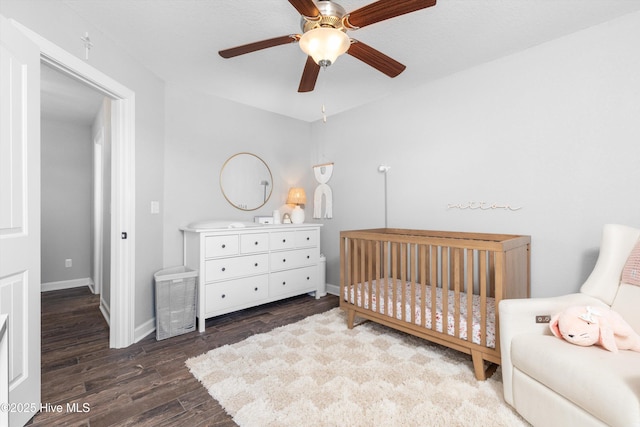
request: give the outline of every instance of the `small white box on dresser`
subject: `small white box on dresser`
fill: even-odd
[[[250,307],[306,293],[314,292],[317,298],[324,295],[320,271],[320,224],[304,224],[290,225],[263,224],[252,226],[228,228],[182,228],[184,235],[184,266],[199,270],[201,275],[198,281],[198,300],[197,305],[198,331],[204,331],[205,319]]]

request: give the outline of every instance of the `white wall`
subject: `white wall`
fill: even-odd
[[[77,123],[52,120],[41,120],[41,271],[42,283],[62,282],[91,277],[91,217],[92,195],[92,147],[91,128]],[[72,259],[72,266],[68,268],[64,265],[66,259]]]
[[[334,194],[334,219],[324,221],[323,248],[328,260],[328,283],[339,284],[339,230],[384,226],[383,176],[376,171],[380,162],[392,166],[388,176],[389,200],[389,226],[396,227],[527,234],[532,236],[532,296],[556,295],[575,291],[591,270],[597,253],[603,223],[622,223],[640,228],[640,167],[640,12],[451,76],[394,97],[313,124],[312,131],[316,157],[336,162],[331,184]],[[447,209],[447,205],[471,201],[523,206],[520,211]]]
[[[1,0],[0,5],[0,14],[15,20],[74,55],[84,60],[84,47],[79,38],[89,31],[93,43],[89,64],[123,85],[135,92],[136,172],[136,246],[135,291],[135,325],[139,327],[152,320],[154,315],[153,286],[153,273],[162,268],[162,213],[153,216],[150,212],[150,201],[160,201],[162,207],[164,151],[164,84],[161,80],[103,34],[99,29],[87,22],[61,2],[53,0]]]
[[[252,221],[255,215],[271,216],[274,209],[282,209],[290,186],[304,186],[308,192],[313,190],[311,169],[309,161],[310,145],[310,124],[208,95],[186,91],[177,87],[167,86],[166,113],[165,194],[164,260],[165,266],[183,265],[183,251],[182,234],[178,228],[195,221],[210,219],[227,219]],[[219,177],[222,166],[227,159],[238,152],[250,152],[263,159],[270,169],[274,179],[272,196],[265,206],[255,211],[242,211],[231,206],[224,197],[220,188]]]

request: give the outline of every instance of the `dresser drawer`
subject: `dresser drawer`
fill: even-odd
[[[223,311],[227,312],[232,308],[249,304],[263,300],[268,298],[268,281],[269,283],[268,275],[262,275],[208,284],[205,287],[205,313],[208,315]]]
[[[270,250],[276,250],[291,249],[295,247],[296,241],[296,236],[295,231],[286,231],[282,232],[274,232],[270,234]]]
[[[277,252],[270,254],[270,265],[272,271],[295,268],[316,264],[318,261],[318,253],[316,248],[311,248],[309,249],[301,249]]]
[[[310,267],[306,267],[272,273],[269,280],[269,294],[271,297],[279,295],[293,293],[297,292],[312,291],[317,288],[318,272],[317,266],[312,266]]]
[[[208,258],[224,256],[231,256],[239,253],[238,235],[222,235],[220,236],[209,236],[205,237],[205,258]]]
[[[268,251],[269,237],[269,233],[257,233],[253,234],[244,234],[240,235],[240,252],[244,254],[260,252],[264,252]]]
[[[269,259],[268,254],[260,254],[256,255],[242,256],[237,257],[205,260],[205,283],[215,281],[226,280],[239,277],[267,273],[268,271],[268,263]]]
[[[319,234],[317,230],[300,230],[296,232],[295,240],[296,244],[296,247],[302,248],[303,247],[317,247],[319,239]]]

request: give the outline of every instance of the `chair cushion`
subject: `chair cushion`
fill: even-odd
[[[633,285],[640,286],[640,240],[638,240],[630,254],[627,260],[623,269],[622,276],[622,283],[632,284]]]
[[[584,347],[573,345],[551,335],[523,334],[512,339],[511,354],[513,366],[583,409],[606,424],[623,426],[640,425],[640,353],[630,351],[610,352],[598,346]]]
[[[618,312],[624,319],[634,330],[635,332],[640,334],[640,311],[638,308],[640,305],[640,287],[622,283],[620,286],[615,299],[611,307],[614,311]]]

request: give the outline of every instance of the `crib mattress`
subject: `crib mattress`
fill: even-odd
[[[443,333],[443,297],[441,288],[436,287],[436,295],[435,308],[432,299],[432,293],[431,286],[427,285],[425,289],[425,309],[423,314],[421,309],[422,295],[421,285],[415,285],[415,306],[411,308],[411,284],[392,278],[381,281],[380,290],[380,296],[376,295],[378,287],[376,281],[372,281],[372,286],[360,283],[350,287],[345,287],[343,298],[356,306],[402,320],[419,326],[423,324],[422,319],[424,314],[426,328]],[[486,347],[495,348],[495,298],[486,297]],[[473,294],[472,299],[472,316],[471,341],[476,344],[481,344],[481,296]],[[467,309],[467,293],[459,292],[459,329],[458,337],[463,340],[468,340]],[[455,293],[449,289],[447,293],[447,334],[455,337]],[[405,294],[405,319],[402,319],[402,303],[401,294],[403,287]],[[431,311],[436,308],[435,327],[432,327]],[[396,285],[396,297],[397,301],[393,301],[393,285]],[[372,307],[369,307],[369,289],[372,289],[371,302]]]

